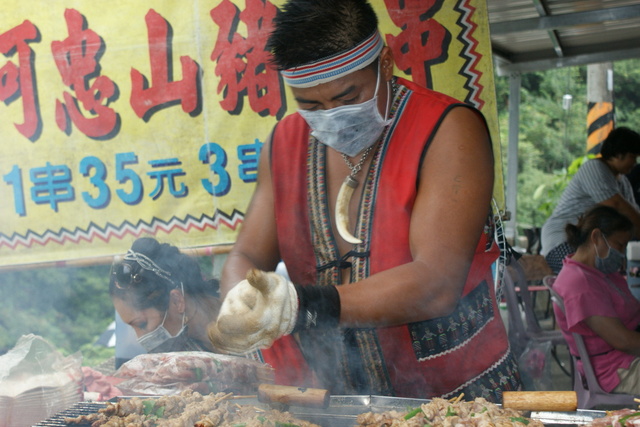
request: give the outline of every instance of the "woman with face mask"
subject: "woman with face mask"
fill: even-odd
[[[121,260],[112,265],[110,277],[110,294],[116,310],[124,322],[132,326],[136,333],[139,343],[149,352],[196,351],[215,351],[206,334],[206,325],[217,316],[220,304],[218,283],[216,279],[205,280],[196,260],[180,252],[177,247],[167,244],[162,244],[152,238],[137,239]]]
[[[557,321],[568,343],[572,354],[579,354],[571,334],[575,332],[583,336],[598,382],[606,392],[640,394],[640,303],[630,292],[625,278],[621,273],[624,267],[626,246],[632,236],[633,226],[630,220],[611,207],[599,205],[586,212],[576,225],[571,224],[566,227],[568,241],[577,248],[575,253],[565,258],[563,266],[553,286],[555,291],[564,299],[565,313],[556,307],[554,308]]]

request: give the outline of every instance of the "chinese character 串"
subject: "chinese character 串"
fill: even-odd
[[[429,88],[433,86],[430,76],[429,68],[433,65],[446,61],[447,57],[448,47],[451,37],[447,29],[433,17],[443,5],[442,0],[385,0],[389,15],[396,26],[403,29],[398,36],[386,35],[387,42],[395,54],[394,59],[399,69],[412,75],[412,81]]]
[[[238,157],[241,163],[239,167],[239,175],[243,182],[249,183],[256,182],[257,176],[258,162],[263,143],[256,138],[254,144],[247,144],[238,146],[237,149]]]
[[[75,193],[71,184],[71,172],[68,166],[64,165],[51,165],[48,161],[44,167],[30,169],[30,178],[33,184],[31,191],[31,198],[37,204],[43,204],[48,203],[54,211],[58,212],[58,202],[74,201]]]

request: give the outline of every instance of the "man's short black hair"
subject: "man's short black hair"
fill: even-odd
[[[603,159],[607,159],[622,155],[629,153],[640,155],[640,134],[626,127],[619,127],[612,130],[604,141],[603,141],[600,153]]]
[[[272,62],[280,70],[302,65],[322,59],[350,49],[371,35],[378,28],[378,19],[371,5],[365,0],[289,0],[277,14],[274,20],[274,28],[267,42],[267,48],[273,55]]]

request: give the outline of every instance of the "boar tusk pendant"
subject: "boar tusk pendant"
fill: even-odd
[[[338,193],[335,211],[336,224],[337,230],[341,237],[346,241],[353,244],[359,244],[363,241],[353,236],[349,231],[349,205],[354,191],[359,185],[358,181],[351,176],[347,176],[343,182]]]

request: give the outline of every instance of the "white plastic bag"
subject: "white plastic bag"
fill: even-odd
[[[541,342],[529,341],[523,352],[518,360],[519,368],[524,390],[531,391],[539,391],[552,390],[551,360],[552,356],[551,352],[552,348],[551,342]]]
[[[83,376],[81,368],[82,358],[80,352],[64,358],[49,342],[38,336],[30,334],[21,337],[13,348],[0,357],[0,426],[17,427],[29,426],[46,419],[82,400],[83,394],[82,390]]]
[[[190,389],[203,394],[223,392],[233,392],[237,394],[256,394],[259,383],[274,383],[274,369],[269,365],[246,358],[205,352],[191,351],[178,352],[141,354],[126,362],[115,372],[114,377],[124,380],[116,385],[125,395],[167,395],[178,394],[186,389]]]

